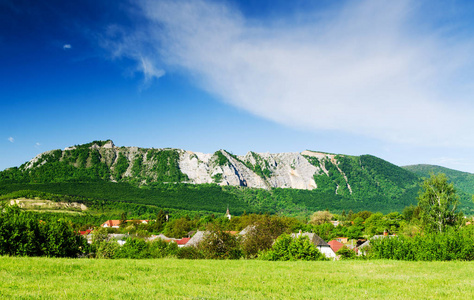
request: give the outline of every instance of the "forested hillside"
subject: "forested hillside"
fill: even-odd
[[[448,178],[454,185],[458,190],[470,195],[474,195],[474,174],[466,172],[459,171],[435,165],[420,164],[416,165],[404,166],[403,168],[416,174],[422,177],[429,177],[431,173],[435,174],[442,173],[446,174]]]
[[[12,199],[28,193],[49,193],[59,200],[84,202],[96,210],[106,209],[114,211],[126,210],[138,213],[153,213],[162,208],[173,210],[192,211],[210,213],[223,213],[228,205],[234,214],[246,212],[278,213],[288,215],[308,216],[314,211],[328,209],[332,211],[366,210],[386,212],[403,210],[405,206],[416,204],[420,178],[414,173],[371,155],[354,156],[330,154],[306,150],[301,153],[285,153],[275,154],[250,152],[244,156],[237,156],[224,150],[219,150],[212,154],[195,153],[179,149],[151,149],[132,147],[117,147],[110,141],[96,141],[91,143],[43,153],[21,166],[0,172],[0,199]],[[474,205],[464,196],[462,209],[470,213]]]

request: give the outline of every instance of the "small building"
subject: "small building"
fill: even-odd
[[[328,242],[329,245],[334,252],[337,253],[337,251],[346,246],[342,243],[336,240],[332,240]]]
[[[206,234],[210,234],[209,233],[208,231],[200,231],[198,230],[188,241],[185,245],[186,246],[192,246],[197,247],[199,243],[203,240]]]
[[[121,220],[108,220],[101,225],[101,227],[106,228],[119,228],[121,223]],[[129,223],[142,224],[148,224],[149,221],[147,220],[128,220],[125,222]]]
[[[192,239],[190,238],[184,238],[174,241],[177,243],[178,247],[182,247],[186,246],[186,244]]]
[[[108,220],[102,224],[101,227],[106,228],[119,228],[120,226],[120,222],[121,224],[120,220]]]
[[[337,241],[344,244],[348,243],[348,237],[337,237],[333,239]]]
[[[79,231],[79,232],[82,236],[86,236],[90,234],[92,231],[91,229],[88,229],[84,231]]]

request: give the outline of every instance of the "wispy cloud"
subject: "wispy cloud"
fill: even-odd
[[[383,1],[373,0],[344,2],[340,7],[327,12],[313,11],[301,12],[306,17],[282,19],[274,22],[250,20],[233,7],[221,3],[194,0],[190,1],[139,1],[143,17],[132,32],[112,27],[110,38],[104,45],[118,57],[126,56],[136,60],[138,68],[144,73],[147,80],[164,76],[164,68],[189,74],[197,85],[215,95],[221,100],[259,116],[290,126],[312,130],[330,130],[354,133],[392,142],[415,144],[454,146],[474,146],[474,107],[468,96],[473,94],[474,76],[470,76],[474,60],[472,56],[473,47],[470,36],[452,34],[447,28],[436,27],[417,1]]]
[[[8,140],[9,141],[12,143],[14,143],[14,138],[13,137],[9,137]]]
[[[70,49],[73,47],[69,44],[64,44],[63,47],[64,50]]]
[[[153,79],[157,79],[165,75],[164,69],[160,67],[158,50],[154,44],[159,42],[151,37],[150,41],[151,45],[147,46],[143,45],[147,40],[147,32],[140,30],[129,32],[120,27],[115,25],[112,25],[108,27],[106,34],[106,38],[102,38],[100,41],[101,46],[111,51],[111,55],[113,59],[120,59],[118,58],[126,57],[136,61],[136,66],[132,73],[139,72],[144,73],[144,85],[145,87],[151,83]]]
[[[42,145],[38,142],[35,143],[35,148],[38,148]]]

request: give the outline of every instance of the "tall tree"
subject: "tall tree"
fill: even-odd
[[[422,184],[422,189],[418,198],[418,204],[421,210],[422,220],[426,229],[439,232],[444,232],[448,226],[455,225],[461,216],[461,213],[457,212],[458,205],[459,203],[458,196],[452,183],[448,183],[448,179],[445,174],[440,173],[436,175],[432,174],[429,178],[425,179]]]

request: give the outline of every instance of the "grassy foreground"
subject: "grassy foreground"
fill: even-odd
[[[0,257],[0,299],[126,299],[269,299],[402,299],[474,299],[474,262],[408,262],[379,260],[373,261],[300,262],[272,262],[252,260],[225,261],[161,259],[152,260],[114,260]]]

